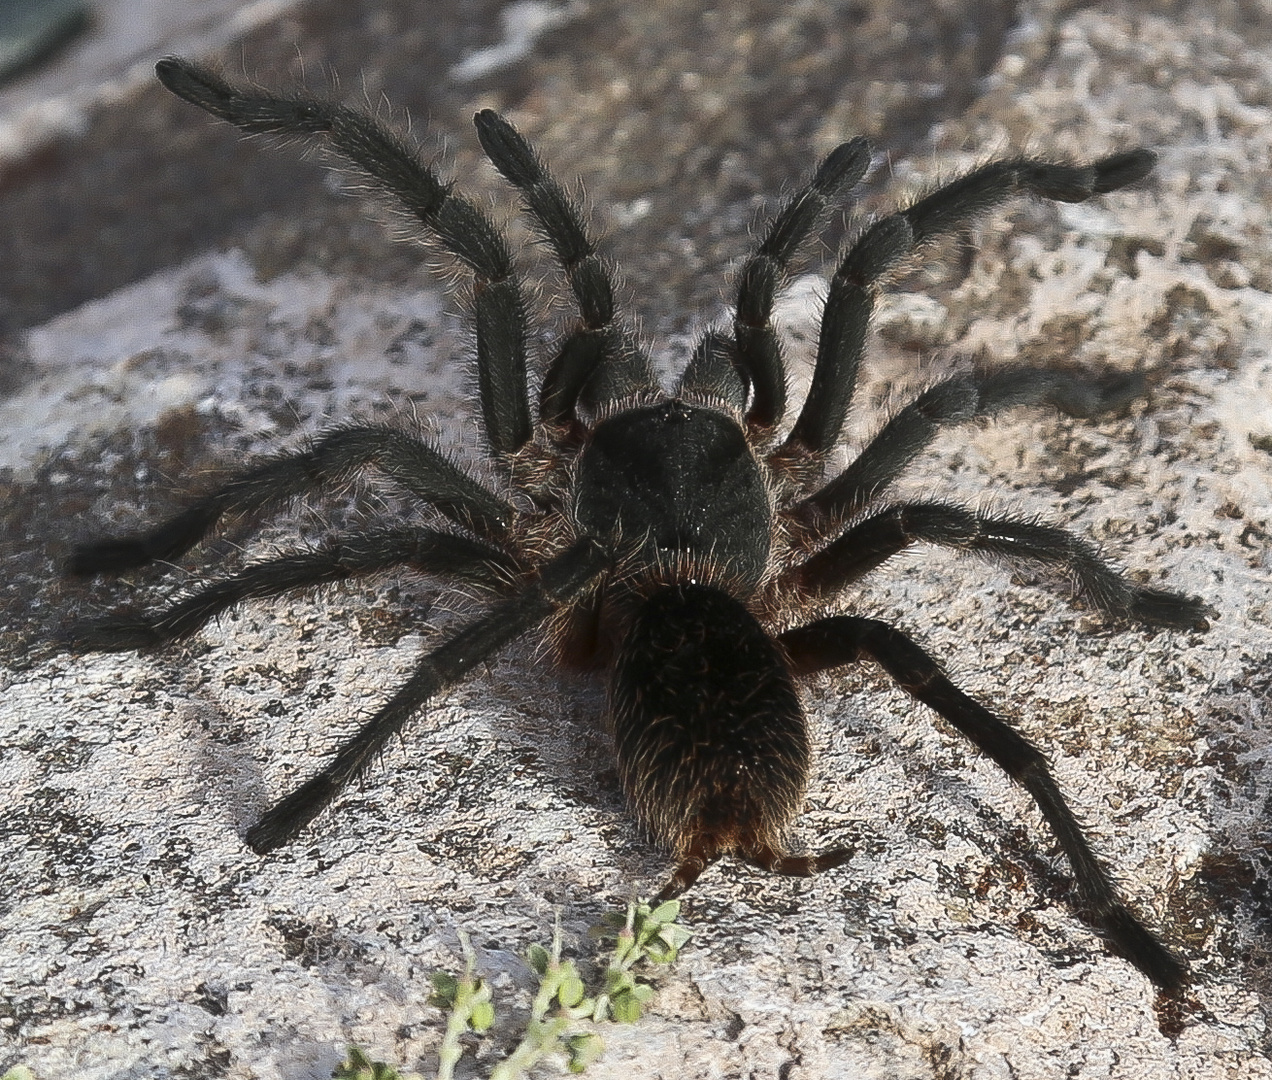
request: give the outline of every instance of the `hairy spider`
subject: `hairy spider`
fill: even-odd
[[[419,220],[433,240],[472,271],[478,400],[490,449],[517,493],[510,502],[462,470],[433,445],[393,427],[356,421],[249,467],[147,533],[80,546],[68,568],[82,575],[123,571],[188,552],[226,515],[256,514],[374,467],[398,490],[449,519],[444,529],[399,520],[334,536],[321,546],[257,561],[147,614],[123,613],[71,629],[73,647],[101,651],[144,649],[187,637],[232,604],[401,566],[479,587],[493,596],[484,612],[422,654],[409,678],[315,776],[270,808],[245,838],[261,854],[292,840],[358,777],[423,705],[515,639],[545,626],[562,662],[610,667],[610,710],[621,783],[639,820],[677,863],[659,899],[677,897],[724,854],[783,875],[811,875],[849,860],[848,847],[793,856],[782,836],[801,806],[810,771],[810,744],[796,683],[812,673],[869,659],[989,756],[1030,794],[1072,865],[1080,906],[1120,953],[1163,989],[1182,987],[1188,970],[1128,908],[1093,850],[1036,746],[952,683],[935,660],[900,629],[844,613],[772,633],[811,604],[828,602],[900,551],[919,542],[1066,571],[1086,600],[1110,617],[1177,629],[1206,627],[1201,600],[1136,584],[1104,562],[1093,545],[1056,527],[939,502],[880,504],[888,487],[942,428],[1017,406],[1045,405],[1082,418],[1120,407],[1144,391],[1141,376],[1020,368],[946,378],[895,414],[848,467],[828,480],[821,475],[846,421],[875,297],[891,273],[925,246],[1017,194],[1076,203],[1138,181],[1152,171],[1154,154],[1137,148],[1083,166],[1025,158],[988,163],[869,226],[841,256],[824,302],[811,390],[785,433],[785,372],[772,317],[775,295],[794,257],[834,200],[864,177],[871,152],[861,137],[835,148],[771,220],[740,275],[732,330],[704,333],[670,396],[660,390],[647,354],[616,310],[613,283],[577,208],[514,127],[490,109],[475,115],[478,137],[493,166],[521,193],[525,209],[564,272],[580,314],[542,373],[536,414],[529,403],[527,310],[509,246],[485,212],[452,191],[413,149],[368,115],[338,104],[240,89],[192,62],[165,58],[156,73],[171,92],[250,133],[316,137]]]

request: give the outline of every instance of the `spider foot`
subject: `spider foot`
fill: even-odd
[[[144,566],[152,562],[173,559],[183,554],[196,544],[216,522],[225,509],[220,498],[210,497],[186,508],[148,532],[81,545],[74,550],[66,564],[66,573],[75,576],[90,576],[98,574],[116,574]]]
[[[67,561],[65,567],[66,573],[73,576],[90,576],[98,574],[116,574],[143,566],[152,559],[142,538],[125,538],[84,545],[76,548]]]
[[[170,640],[172,635],[163,633],[154,623],[140,616],[132,617],[114,617],[75,624],[61,634],[61,642],[72,652],[119,652],[138,651],[156,648]]]
[[[1155,935],[1147,929],[1127,907],[1120,903],[1097,905],[1090,913],[1096,925],[1104,931],[1113,950],[1130,962],[1160,989],[1171,994],[1178,993],[1189,983],[1191,975],[1188,965],[1169,951]]]
[[[1217,615],[1216,610],[1200,598],[1152,588],[1138,588],[1131,604],[1129,614],[1135,619],[1146,624],[1174,629],[1204,632],[1210,629],[1208,618]]]
[[[344,785],[327,773],[320,773],[269,809],[245,834],[246,843],[257,855],[264,855],[293,841],[315,817],[338,797]]]

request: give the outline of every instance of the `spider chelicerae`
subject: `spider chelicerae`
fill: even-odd
[[[848,861],[851,848],[791,855],[782,837],[802,804],[810,770],[810,741],[796,684],[812,673],[869,660],[963,735],[1029,793],[1072,865],[1079,907],[1121,953],[1160,988],[1178,990],[1188,970],[1128,908],[1093,850],[1037,747],[953,684],[933,657],[901,630],[874,619],[838,613],[783,630],[913,544],[938,545],[1012,564],[1044,565],[1067,573],[1084,599],[1108,617],[1175,629],[1206,628],[1201,600],[1136,584],[1104,562],[1093,545],[1057,527],[937,501],[888,503],[887,488],[942,428],[1019,406],[1048,406],[1081,418],[1120,408],[1143,392],[1142,376],[1022,367],[946,378],[898,411],[841,473],[824,477],[827,459],[840,442],[877,293],[890,276],[938,237],[962,232],[978,215],[1019,194],[1076,203],[1139,181],[1152,170],[1154,154],[1137,148],[1083,166],[1021,157],[986,164],[868,226],[840,257],[825,297],[810,391],[787,427],[786,376],[772,309],[791,262],[835,201],[866,174],[872,152],[861,137],[835,148],[772,218],[740,274],[732,327],[703,334],[670,395],[660,389],[648,355],[616,308],[613,281],[576,206],[513,126],[489,109],[474,117],[479,139],[492,164],[520,193],[529,217],[562,268],[579,313],[541,373],[537,406],[530,405],[528,309],[508,243],[483,210],[457,194],[410,147],[371,116],[339,104],[239,88],[189,60],[165,59],[156,74],[171,92],[250,133],[316,137],[422,225],[430,239],[472,271],[477,393],[486,440],[513,493],[506,498],[456,465],[433,444],[391,426],[355,421],[250,466],[147,533],[79,546],[68,566],[77,575],[119,572],[185,554],[225,517],[260,513],[373,468],[399,493],[435,511],[438,522],[392,521],[333,536],[321,545],[251,563],[150,613],[123,613],[72,628],[70,644],[86,651],[136,650],[182,639],[237,602],[403,567],[483,590],[489,605],[420,656],[409,678],[311,779],[267,810],[245,839],[260,854],[291,841],[362,773],[424,704],[521,636],[543,628],[562,663],[609,668],[609,706],[620,780],[637,818],[677,862],[659,900],[676,897],[725,854],[779,874],[808,876]]]

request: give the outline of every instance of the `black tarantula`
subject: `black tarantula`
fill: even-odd
[[[902,550],[920,543],[1066,571],[1086,600],[1110,617],[1177,629],[1205,627],[1202,601],[1134,583],[1102,560],[1093,545],[1058,528],[939,502],[879,504],[888,487],[942,428],[1017,406],[1046,405],[1083,418],[1122,406],[1143,391],[1142,378],[1024,367],[945,379],[896,413],[845,470],[827,480],[820,475],[846,421],[875,297],[890,274],[922,249],[1017,194],[1076,203],[1141,180],[1155,164],[1152,152],[1135,148],[1083,166],[1024,158],[989,163],[868,226],[840,258],[824,302],[811,390],[785,436],[786,375],[771,312],[790,263],[835,199],[865,176],[872,152],[861,137],[835,148],[773,217],[740,275],[732,329],[704,333],[671,396],[660,390],[648,356],[617,313],[610,276],[577,208],[513,126],[489,109],[474,117],[480,143],[495,168],[521,193],[526,211],[568,279],[580,315],[542,374],[536,415],[529,402],[527,309],[508,243],[484,211],[457,194],[407,145],[370,116],[338,104],[240,89],[193,62],[165,58],[156,73],[171,92],[250,133],[316,137],[419,221],[433,240],[472,271],[478,395],[486,439],[517,494],[510,502],[462,470],[431,444],[389,426],[354,422],[249,467],[147,533],[80,546],[69,561],[75,574],[113,573],[181,556],[224,517],[260,512],[373,467],[401,492],[448,518],[449,529],[394,522],[335,536],[320,547],[258,561],[147,614],[126,613],[73,628],[71,643],[82,650],[135,650],[185,638],[234,603],[402,566],[489,591],[490,606],[419,658],[410,677],[313,778],[269,809],[245,838],[261,854],[291,841],[359,776],[425,703],[522,635],[546,625],[562,662],[609,667],[612,724],[621,783],[641,823],[675,858],[677,867],[658,898],[676,897],[725,854],[778,874],[809,875],[844,863],[851,849],[789,855],[782,836],[801,806],[810,771],[810,744],[796,682],[812,673],[869,659],[971,741],[1031,795],[1072,865],[1080,906],[1119,952],[1164,990],[1181,988],[1188,970],[1126,906],[1055,782],[1043,754],[1007,723],[953,685],[936,661],[905,633],[883,622],[842,613],[772,634],[792,614],[834,597]]]

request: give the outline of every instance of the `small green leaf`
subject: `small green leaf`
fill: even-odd
[[[642,1005],[634,993],[626,992],[613,996],[611,1005],[615,1021],[622,1023],[633,1023],[640,1019],[642,1012]]]
[[[658,935],[676,952],[692,938],[692,933],[683,926],[672,924],[663,928]]]
[[[663,925],[671,923],[678,917],[681,905],[680,901],[672,899],[665,902],[650,912],[648,917],[650,921]]]
[[[560,1004],[567,1008],[574,1008],[583,1000],[585,993],[585,988],[581,979],[576,974],[572,974],[563,979],[557,994]]]
[[[581,1073],[591,1064],[596,1061],[604,1050],[604,1045],[601,1039],[594,1034],[586,1033],[572,1036],[566,1041],[566,1048],[568,1056],[568,1068],[573,1073]]]
[[[470,1012],[469,1025],[474,1032],[481,1033],[489,1029],[493,1023],[495,1015],[493,1005],[488,1001],[478,1001],[472,1007]]]
[[[645,954],[647,959],[654,963],[664,964],[669,963],[675,958],[675,952],[664,943],[658,940],[653,940],[645,946]]]
[[[546,975],[551,961],[551,955],[543,946],[535,944],[527,950],[527,961],[530,967],[541,977]]]
[[[454,1007],[458,995],[459,983],[455,977],[444,971],[434,971],[429,977],[434,989],[428,1000],[428,1004],[443,1009],[450,1009]]]
[[[373,1062],[364,1051],[355,1046],[349,1046],[345,1061],[332,1072],[333,1080],[405,1080],[397,1070],[383,1062]],[[7,1073],[3,1080],[11,1080]]]
[[[627,969],[609,968],[606,973],[605,989],[612,996],[628,992],[635,986],[635,979]]]

